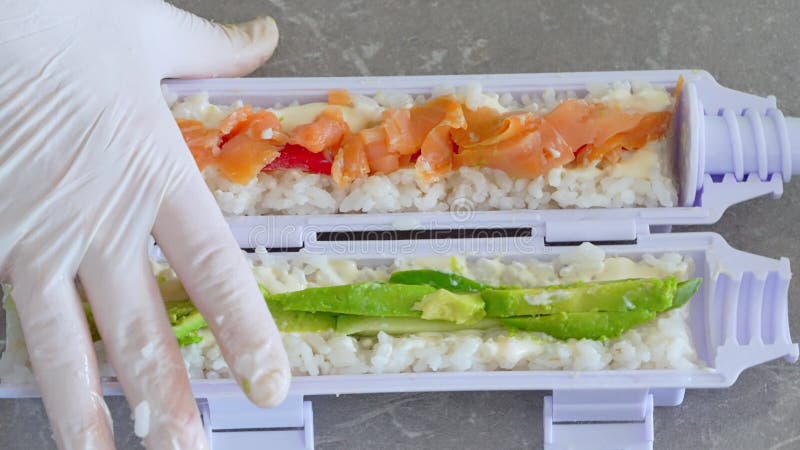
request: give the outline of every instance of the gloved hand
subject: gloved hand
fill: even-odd
[[[107,352],[138,422],[136,428],[150,448],[208,448],[176,340],[169,325],[147,257],[148,234],[153,233],[218,340],[225,360],[251,400],[261,406],[276,405],[285,396],[290,378],[287,359],[276,328],[246,262],[199,173],[161,94],[160,80],[167,77],[239,76],[254,70],[272,54],[279,36],[274,20],[265,17],[239,26],[219,26],[157,0],[29,0],[0,2],[0,134],[0,259],[3,281],[10,281],[32,363],[59,448],[113,448],[111,420],[102,396],[92,342],[74,280],[78,276],[86,292]]]

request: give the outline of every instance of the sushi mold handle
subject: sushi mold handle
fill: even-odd
[[[686,388],[723,388],[733,384],[744,369],[781,357],[790,362],[798,360],[798,347],[790,338],[788,314],[789,262],[741,252],[732,248],[715,233],[667,233],[672,225],[708,224],[717,221],[730,205],[763,195],[781,196],[784,182],[800,171],[800,119],[783,117],[773,97],[764,98],[721,87],[707,72],[688,70],[664,71],[404,77],[232,79],[168,81],[169,89],[180,96],[206,91],[216,103],[240,100],[257,105],[324,100],[328,90],[345,88],[354,93],[371,94],[380,91],[397,91],[412,94],[430,93],[436,85],[460,85],[479,82],[485,90],[518,94],[540,93],[548,89],[582,91],[590,84],[637,80],[672,89],[681,76],[684,83],[672,129],[681,205],[669,208],[648,208],[488,211],[416,213],[228,217],[240,247],[300,250],[339,257],[344,250],[371,258],[388,258],[385,243],[363,234],[395,233],[403,256],[439,253],[446,242],[448,252],[498,256],[500,248],[546,259],[588,240],[614,255],[635,257],[647,253],[677,252],[695,260],[695,275],[704,278],[703,286],[687,307],[694,348],[706,368],[687,370],[523,371],[414,373],[294,377],[288,399],[278,408],[263,411],[250,404],[232,380],[195,380],[192,385],[213,448],[313,448],[313,412],[304,395],[355,393],[472,390],[551,390],[544,403],[544,445],[546,449],[601,448],[649,449],[653,447],[653,407],[680,405]],[[405,231],[460,230],[461,239],[412,239],[400,236]],[[36,396],[36,389],[28,385],[0,384],[0,397]],[[106,383],[105,394],[122,394],[117,383]]]

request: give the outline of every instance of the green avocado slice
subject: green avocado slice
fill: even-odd
[[[421,317],[421,312],[412,308],[425,296],[436,291],[433,287],[425,285],[388,284],[373,282],[366,282],[357,284],[312,288],[279,294],[267,295],[268,304],[279,304],[284,311],[320,312],[355,315],[389,317]]]
[[[495,289],[482,291],[481,296],[485,302],[488,317],[506,317],[553,314],[559,312],[622,312],[639,309],[655,311],[662,311],[672,306],[678,284],[675,277],[635,279],[586,283],[582,282],[566,285],[521,289]]]
[[[428,320],[416,318],[354,316],[342,315],[337,318],[336,332],[342,334],[368,336],[375,335],[379,332],[395,335],[428,332],[447,332],[467,330],[479,330],[500,327],[500,322],[495,319],[485,319],[473,324],[457,324],[449,321],[433,320]]]
[[[479,293],[455,293],[444,289],[440,289],[432,293],[424,296],[414,307],[422,312],[421,319],[432,320],[442,320],[456,323],[457,324],[470,324],[478,322],[486,316],[485,305]]]
[[[278,329],[283,332],[320,332],[336,329],[336,316],[332,314],[319,312],[290,311],[283,309],[281,304],[277,302],[267,302],[269,309]]]
[[[675,296],[671,306],[667,310],[680,307],[687,303],[694,295],[698,290],[702,282],[702,278],[694,278],[678,283]]]
[[[389,282],[391,283],[413,285],[428,285],[439,289],[443,289],[454,292],[479,292],[488,289],[494,289],[495,287],[483,284],[474,280],[455,274],[426,269],[410,270],[394,272],[390,277]]]
[[[624,312],[561,312],[550,315],[527,317],[518,317],[499,319],[502,325],[513,330],[519,330],[544,333],[561,340],[572,339],[587,339],[604,340],[618,336],[627,330],[637,325],[653,320],[656,316],[656,312],[647,310],[633,310]]]

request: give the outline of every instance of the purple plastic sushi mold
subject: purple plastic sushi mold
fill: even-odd
[[[773,97],[764,98],[721,87],[706,71],[665,71],[403,77],[235,79],[169,81],[169,89],[181,96],[207,90],[213,102],[229,103],[239,99],[258,106],[323,100],[330,88],[345,88],[364,95],[387,90],[424,95],[436,86],[479,82],[485,91],[520,94],[540,94],[546,90],[585,92],[586,85],[636,79],[673,90],[680,75],[685,81],[673,127],[680,205],[666,208],[644,208],[443,212],[298,216],[230,217],[230,224],[242,248],[299,249],[306,253],[355,258],[377,263],[402,255],[457,254],[552,258],[584,241],[594,242],[611,255],[634,256],[646,253],[678,252],[694,259],[695,276],[704,277],[702,288],[689,305],[689,320],[694,347],[705,368],[684,370],[525,371],[413,373],[295,377],[287,401],[276,409],[261,410],[250,405],[232,380],[196,380],[192,383],[213,448],[313,448],[312,404],[302,398],[307,395],[390,392],[496,390],[551,390],[544,403],[544,448],[549,449],[650,449],[653,445],[653,407],[680,405],[686,388],[717,388],[730,386],[744,369],[778,358],[795,363],[799,347],[790,339],[788,318],[789,262],[733,250],[719,234],[703,232],[669,233],[671,225],[709,224],[717,221],[730,205],[767,194],[780,197],[784,182],[800,171],[800,119],[783,116]],[[386,238],[386,231],[460,229],[466,238],[430,239]],[[0,396],[15,397],[37,395],[34,387],[0,385]],[[107,394],[121,394],[116,383],[104,384]],[[357,232],[345,240],[330,238],[340,231]],[[292,259],[293,252],[275,256]],[[503,238],[494,234],[500,229],[507,233]]]

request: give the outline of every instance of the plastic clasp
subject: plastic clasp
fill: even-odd
[[[554,391],[552,396],[544,397],[544,450],[566,450],[570,449],[603,450],[619,449],[632,450],[652,450],[654,438],[653,413],[654,400],[653,395],[648,389],[614,390],[590,391],[582,390]]]
[[[263,409],[254,405],[242,395],[213,397],[197,400],[206,435],[212,450],[252,450],[268,448],[291,450],[314,450],[312,403],[299,395],[291,395],[279,406],[269,409]]]

